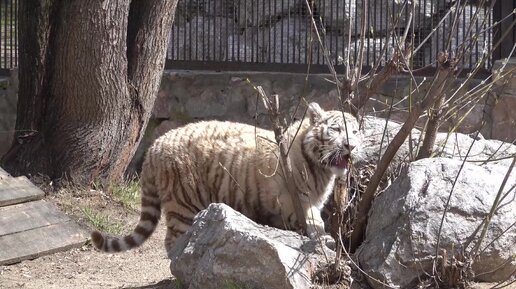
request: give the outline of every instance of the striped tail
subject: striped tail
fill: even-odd
[[[161,216],[161,207],[160,200],[153,185],[147,183],[143,185],[141,204],[141,210],[139,223],[130,235],[120,238],[108,236],[98,231],[93,231],[91,234],[92,244],[98,249],[105,252],[122,252],[139,246],[145,242],[152,234],[156,228]]]

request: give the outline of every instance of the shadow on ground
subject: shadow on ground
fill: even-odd
[[[127,287],[130,289],[180,289],[177,285],[175,281],[171,279],[166,279],[157,283],[149,285],[134,287]]]

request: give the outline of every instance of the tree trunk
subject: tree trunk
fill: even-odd
[[[10,150],[4,157],[4,167],[15,175],[41,173],[48,175],[54,179],[66,177],[79,184],[88,184],[97,179],[105,183],[120,180],[142,137],[158,91],[165,60],[165,55],[177,0],[92,1],[88,0],[61,1],[57,0],[21,1],[19,9],[20,29],[20,56],[19,60],[20,84],[15,140]]]

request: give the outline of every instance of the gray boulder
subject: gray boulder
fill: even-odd
[[[401,174],[374,202],[368,224],[365,241],[356,253],[361,266],[370,276],[396,288],[413,288],[418,279],[432,274],[432,262],[435,255],[439,229],[445,205],[462,162],[458,160],[443,158],[432,158],[413,162]],[[466,162],[455,185],[440,236],[440,252],[446,251],[447,256],[457,256],[460,251],[471,252],[479,237],[475,233],[492,206],[506,172],[508,168],[491,164],[483,167]],[[516,193],[513,189],[503,200],[489,226],[478,257],[473,263],[472,269],[478,281],[499,281],[510,276],[516,269],[516,229],[513,225],[516,219]],[[504,191],[508,192],[516,183],[516,173],[512,172]],[[370,285],[374,288],[385,288],[380,284],[369,278]]]
[[[402,125],[398,123],[381,118],[367,116],[363,120],[361,130],[363,142],[361,146],[356,149],[357,160],[355,161],[355,165],[359,167],[369,163],[376,163],[383,154],[390,143],[400,129]],[[390,167],[395,167],[404,162],[409,161],[412,154],[415,158],[414,152],[411,152],[408,137],[398,151]],[[416,129],[413,129],[410,139],[413,148],[417,148],[417,144],[420,135],[420,131]]]
[[[516,153],[516,145],[496,140],[474,139],[469,135],[458,133],[446,133],[442,132],[437,134],[434,149],[434,156],[450,158],[461,160],[467,156],[467,160],[479,164],[485,165],[482,161],[496,162],[496,160],[503,159],[511,156]],[[366,116],[363,120],[361,133],[363,137],[363,145],[357,148],[357,158],[355,165],[360,167],[368,163],[376,163],[400,129],[402,124],[384,119],[370,116]],[[411,135],[407,138],[398,151],[390,167],[396,167],[400,164],[414,159],[417,154],[417,149],[421,133],[418,129],[413,129]],[[468,155],[467,153],[471,145],[472,146]],[[409,143],[409,138],[412,143],[410,147]]]
[[[319,262],[325,263],[334,258],[334,253],[328,249],[324,249],[315,242],[294,232],[281,230],[259,225],[225,204],[211,204],[207,209],[200,212],[196,217],[193,225],[190,230],[178,239],[174,248],[169,254],[171,261],[171,272],[188,288],[222,288],[230,282],[241,284],[250,288],[311,288],[311,277],[317,268]]]

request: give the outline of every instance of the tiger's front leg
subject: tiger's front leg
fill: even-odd
[[[321,217],[320,209],[316,207],[312,206],[305,210],[306,224],[306,232],[309,237],[314,240],[319,240],[329,248],[335,251],[336,245],[335,240],[331,236],[331,235],[325,232],[324,227],[324,222]]]

